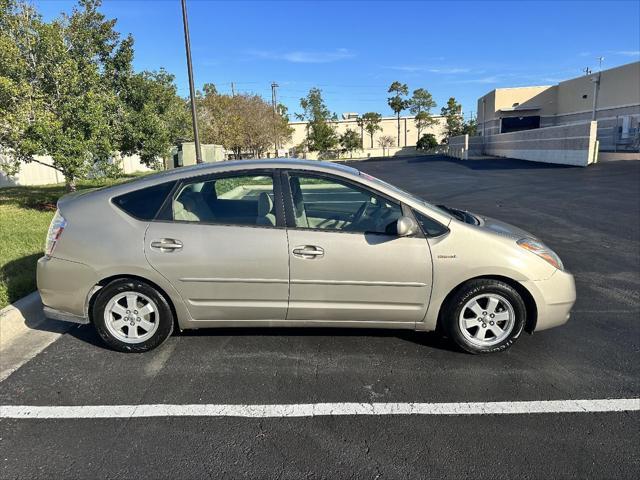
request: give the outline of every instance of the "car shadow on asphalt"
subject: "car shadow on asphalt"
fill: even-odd
[[[420,332],[408,330],[346,328],[314,327],[295,328],[289,327],[245,327],[241,328],[217,328],[193,330],[187,330],[173,334],[183,337],[212,336],[241,336],[286,337],[362,337],[395,338],[427,347],[450,350],[456,350],[445,338],[434,332]]]
[[[355,338],[360,337],[393,338],[412,343],[418,346],[440,350],[459,352],[451,342],[436,332],[421,332],[406,330],[345,329],[314,327],[305,328],[267,327],[261,328],[255,327],[243,328],[213,328],[194,330],[185,330],[181,332],[174,331],[173,336],[185,338],[194,337],[222,337],[226,336],[235,337],[339,337],[344,338],[351,337]],[[71,329],[68,334],[79,340],[96,347],[103,349],[110,349],[102,341],[95,331],[92,325],[79,325],[78,328]]]
[[[408,164],[443,162],[456,164],[472,170],[537,170],[560,169],[580,169],[584,167],[568,165],[536,162],[530,161],[507,158],[484,159],[470,160],[461,160],[453,158],[441,156],[422,156],[418,157],[412,157],[407,160]]]

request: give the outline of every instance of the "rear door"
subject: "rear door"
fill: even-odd
[[[145,237],[145,253],[150,264],[173,284],[182,297],[193,319],[199,321],[216,320],[285,320],[288,298],[288,246],[278,178],[269,170],[238,172],[192,179],[182,182],[165,205],[157,221],[151,222]]]
[[[282,181],[288,202],[290,273],[290,297],[287,320],[330,321],[381,324],[403,323],[410,327],[423,318],[429,301],[432,274],[430,249],[424,236],[400,237],[395,234],[395,221],[405,213],[410,213],[397,201],[340,178],[303,172],[287,172]]]

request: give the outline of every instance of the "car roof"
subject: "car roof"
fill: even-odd
[[[152,179],[162,179],[162,181],[185,178],[219,172],[250,170],[255,169],[287,168],[292,169],[313,170],[327,172],[333,172],[352,175],[359,175],[359,171],[352,167],[346,165],[330,162],[289,158],[275,158],[273,159],[261,159],[239,160],[205,163],[192,166],[182,167],[164,171],[157,174],[142,178],[139,180]]]
[[[330,162],[285,158],[276,158],[272,159],[259,159],[224,161],[208,163],[176,168],[142,176],[115,185],[92,190],[84,190],[79,193],[66,195],[59,200],[58,205],[62,204],[81,197],[88,198],[92,196],[101,196],[111,197],[132,191],[168,182],[217,173],[278,168],[283,168],[333,173],[344,176],[358,177],[360,173],[357,169],[348,166]]]

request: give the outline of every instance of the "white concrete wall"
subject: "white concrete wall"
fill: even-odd
[[[124,173],[128,174],[140,172],[150,172],[154,170],[148,167],[140,161],[140,157],[137,155],[133,155],[131,156],[125,156],[121,158],[121,167]]]
[[[24,185],[42,185],[59,183],[64,182],[64,176],[56,169],[40,163],[32,162],[30,163],[21,165],[19,171],[16,175],[10,176],[6,175],[4,171],[0,170],[0,187]],[[37,160],[46,164],[51,164],[52,160],[50,157],[36,156]],[[0,155],[0,163],[8,161],[4,156]]]
[[[52,159],[48,156],[37,156],[34,158],[43,163],[32,162],[20,165],[19,171],[16,175],[8,176],[0,169],[0,187],[17,186],[30,186],[63,183],[65,178],[59,171],[42,163],[52,165]],[[121,168],[125,174],[153,171],[141,162],[138,155],[121,157],[120,162]],[[7,160],[1,155],[0,156],[0,163]]]
[[[586,166],[597,161],[597,145],[596,141],[597,121],[579,124],[551,127],[500,134],[485,137],[484,153],[489,155],[548,163],[582,166]]]
[[[445,152],[445,155],[462,160],[466,160],[468,158],[468,154],[469,134],[464,135],[456,136],[449,138]]]

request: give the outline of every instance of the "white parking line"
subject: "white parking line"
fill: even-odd
[[[336,403],[237,405],[210,404],[175,405],[171,404],[72,406],[24,406],[6,405],[0,406],[0,418],[35,419],[125,418],[156,417],[228,417],[273,418],[364,415],[485,415],[611,412],[640,411],[640,398],[619,399],[565,400],[543,401],[494,402],[448,403]]]

